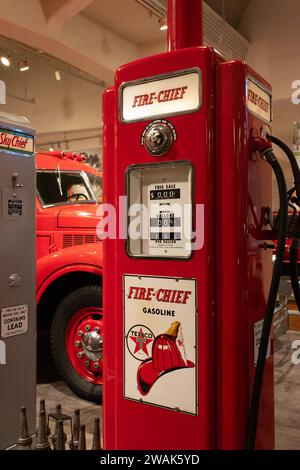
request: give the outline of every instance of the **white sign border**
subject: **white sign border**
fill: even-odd
[[[122,276],[123,306],[123,399],[128,401],[142,404],[150,406],[157,408],[164,409],[191,416],[199,416],[199,403],[198,396],[199,390],[198,383],[199,379],[198,366],[198,350],[199,346],[198,337],[198,325],[199,321],[198,300],[198,286],[196,278],[179,277],[169,276],[148,275],[132,274],[124,273]],[[195,362],[195,386],[196,408],[196,413],[192,413],[182,410],[175,409],[171,407],[155,404],[151,402],[148,402],[143,399],[136,399],[127,397],[125,393],[126,389],[125,384],[125,362],[126,344],[125,337],[126,339],[126,334],[124,329],[125,325],[125,277],[151,278],[160,279],[185,280],[194,281],[195,287],[195,341],[196,345]]]
[[[124,82],[120,85],[118,93],[118,114],[120,122],[124,124],[129,124],[137,122],[153,120],[154,119],[163,118],[187,114],[191,114],[200,110],[202,106],[203,102],[202,70],[198,67],[194,67],[187,69],[177,70],[173,72],[168,72],[161,74],[145,78]],[[197,73],[199,76],[199,105],[196,109],[185,111],[166,113],[155,114],[129,121],[123,118],[123,92],[124,88],[145,83],[157,81],[175,77],[178,76],[191,74],[192,73]]]

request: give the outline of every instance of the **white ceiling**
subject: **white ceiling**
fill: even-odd
[[[159,29],[159,17],[163,12],[166,16],[167,10],[167,0],[115,0],[103,1],[95,0],[84,10],[83,15],[87,15],[91,19],[109,27],[135,42],[141,44],[159,40],[165,36]],[[204,2],[235,29],[239,27],[243,14],[250,0],[207,0]],[[150,11],[153,6],[154,13]],[[149,9],[145,6],[149,4]]]
[[[90,19],[103,24],[111,28],[115,31],[135,42],[140,44],[164,38],[164,33],[160,31],[159,24],[159,18],[156,14],[152,13],[136,1],[134,0],[114,0],[104,1],[94,0],[84,11],[83,15],[88,15]]]
[[[205,4],[206,3],[217,13],[226,20],[229,24],[235,28],[239,27],[242,17],[248,5],[250,0],[205,0]]]

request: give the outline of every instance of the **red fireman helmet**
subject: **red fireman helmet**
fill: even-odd
[[[176,341],[180,325],[180,322],[174,322],[166,333],[158,335],[153,342],[152,351],[152,358],[146,360],[141,363],[138,369],[137,376],[137,383],[139,391],[143,395],[147,395],[153,385],[158,379],[160,377],[165,374],[178,369],[185,368],[194,367],[194,363],[184,358],[181,351],[179,349]]]

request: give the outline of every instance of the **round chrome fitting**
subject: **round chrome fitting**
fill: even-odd
[[[173,141],[173,136],[172,131],[168,125],[160,122],[161,123],[154,123],[150,125],[147,129],[145,133],[144,139],[144,143],[145,147],[149,153],[155,156],[161,156],[167,153],[172,145]]]

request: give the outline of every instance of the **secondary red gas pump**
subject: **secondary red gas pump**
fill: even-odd
[[[263,335],[267,339],[258,353],[266,309],[271,311],[276,299],[276,279],[272,278],[272,251],[268,242],[273,237],[270,217],[273,156],[270,142],[263,138],[270,133],[271,115],[271,86],[244,62],[226,60],[211,48],[202,46],[202,2],[198,0],[170,0],[168,7],[168,52],[133,62],[118,68],[113,87],[105,91],[103,99],[104,216],[104,309],[109,313],[105,319],[104,445],[106,449],[238,449],[253,447],[257,421],[256,448],[271,450],[274,446],[274,401],[273,350],[266,323]],[[283,218],[281,224],[282,240],[285,232]],[[274,289],[269,296],[271,277]],[[254,382],[257,363],[259,371]]]

